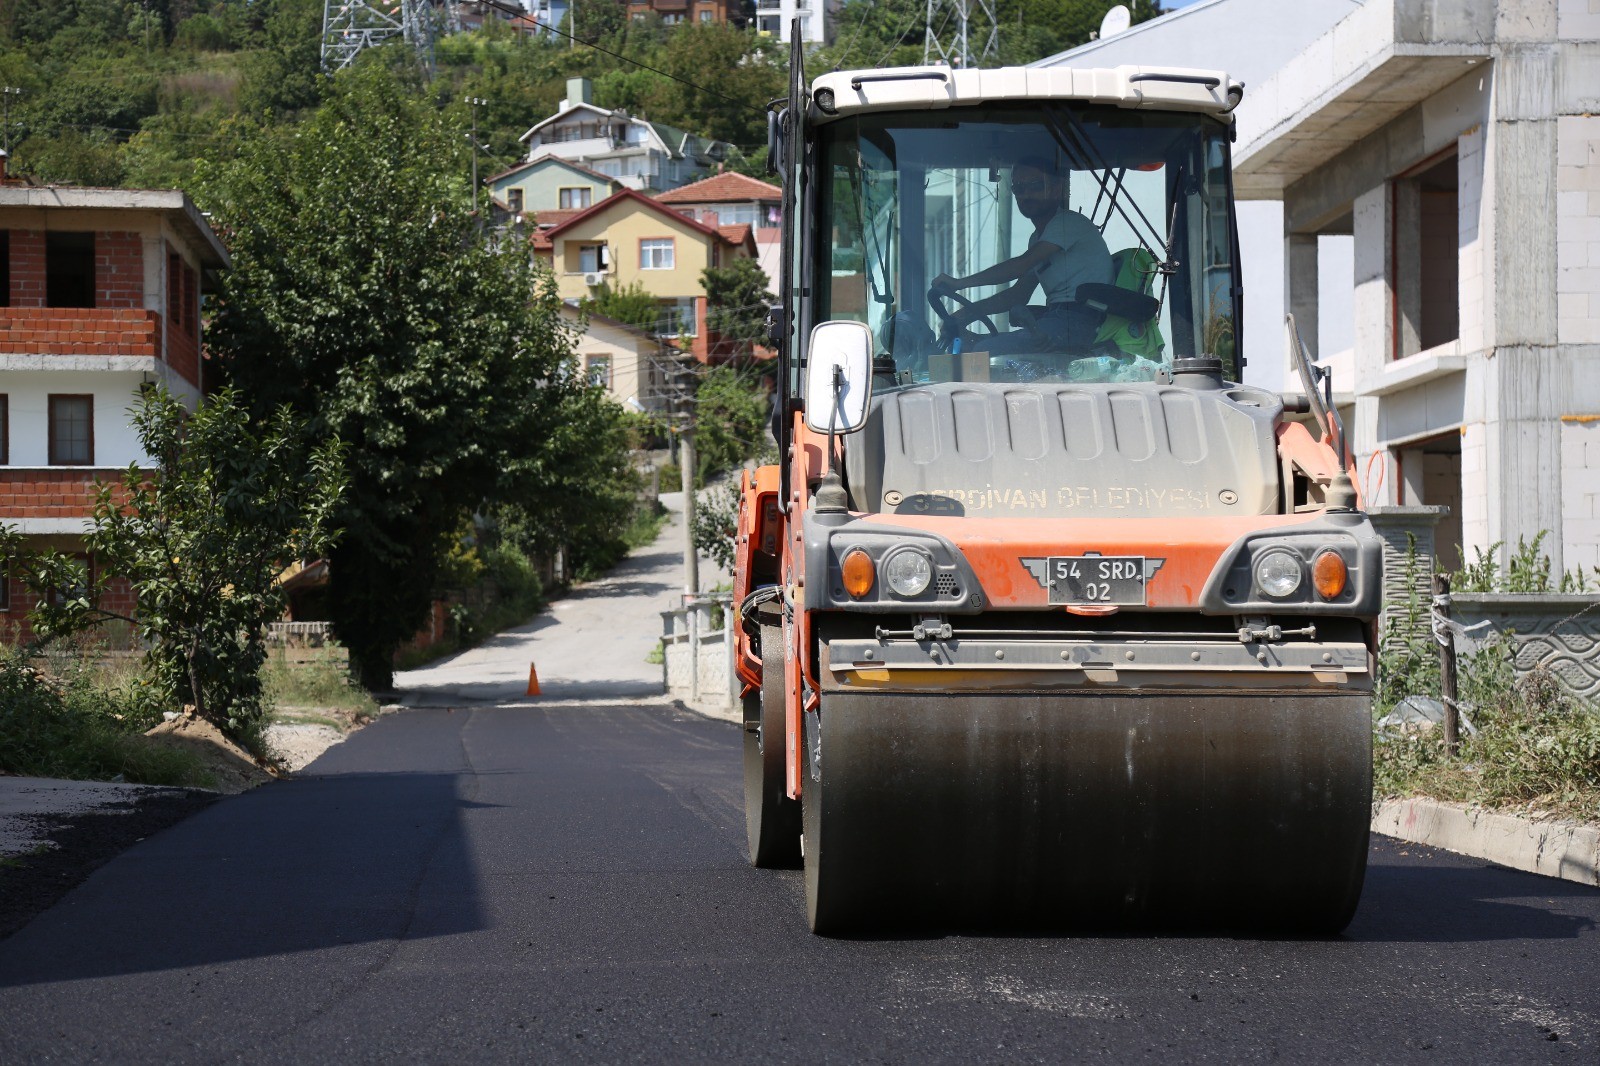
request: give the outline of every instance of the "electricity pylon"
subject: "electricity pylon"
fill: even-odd
[[[944,63],[954,67],[978,67],[989,61],[998,60],[998,27],[994,0],[927,0],[924,64]]]
[[[431,71],[433,65],[434,11],[428,0],[325,0],[321,49],[321,61],[324,72],[332,73],[349,65],[363,49],[401,39],[416,51],[426,70]]]

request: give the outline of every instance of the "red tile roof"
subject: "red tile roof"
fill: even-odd
[[[726,172],[660,194],[657,198],[661,203],[680,204],[698,204],[757,200],[762,201],[779,201],[783,197],[781,188],[738,173]]]
[[[551,237],[573,225],[578,221],[597,214],[625,200],[634,200],[655,212],[692,228],[714,239],[733,243],[731,237],[682,214],[632,189],[625,188],[589,208],[571,213],[570,217],[544,231],[544,235]]]
[[[742,245],[751,239],[751,227],[747,224],[739,224],[737,225],[717,225],[717,230],[725,240],[736,245]]]

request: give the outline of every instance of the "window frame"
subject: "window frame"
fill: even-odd
[[[9,403],[9,393],[0,393],[0,466],[10,466],[9,442],[10,434]]]
[[[639,262],[641,271],[669,271],[676,270],[675,237],[669,236],[661,237],[644,237],[639,239]],[[667,245],[665,249],[668,261],[665,265],[650,265],[646,258],[647,246],[663,244]],[[659,247],[648,249],[654,252],[662,251]]]
[[[514,214],[520,214],[524,212],[525,198],[525,190],[520,187],[507,188],[507,196],[508,210]]]
[[[565,210],[585,210],[592,206],[593,198],[593,191],[590,186],[558,186],[558,209]],[[569,203],[569,201],[582,201],[578,203]]]
[[[94,403],[94,394],[47,394],[47,466],[81,467],[93,467],[95,462]],[[88,406],[87,461],[81,463],[64,461],[59,458],[57,446],[57,403],[61,400],[85,400]]]
[[[586,381],[590,386],[602,388],[609,390],[613,381],[612,357],[608,354],[586,354],[584,368]],[[603,380],[597,376],[597,370],[603,374]]]

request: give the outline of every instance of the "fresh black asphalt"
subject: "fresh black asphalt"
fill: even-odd
[[[1600,1062],[1600,891],[1377,839],[1362,908],[1344,938],[1306,941],[1197,936],[952,935],[856,941],[818,939],[805,931],[800,875],[753,870],[744,863],[738,727],[661,707],[558,706],[420,710],[385,718],[327,753],[302,777],[226,800],[133,847],[0,945],[0,1062],[640,1061],[1135,1061]]]

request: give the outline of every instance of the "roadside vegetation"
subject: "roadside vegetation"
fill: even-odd
[[[60,647],[50,656],[31,657],[15,645],[0,644],[0,770],[18,775],[211,788],[213,780],[196,754],[151,742],[142,732],[162,721],[160,706],[137,670],[107,658],[94,646]]]
[[[1600,822],[1600,709],[1574,698],[1548,670],[1534,670],[1519,678],[1514,667],[1515,645],[1508,636],[1486,642],[1476,654],[1460,656],[1457,669],[1458,699],[1465,722],[1456,756],[1447,752],[1442,729],[1430,723],[1379,725],[1374,734],[1374,789],[1377,798],[1423,795],[1443,800]],[[1410,696],[1441,698],[1439,648],[1428,631],[1430,608],[1412,595],[1401,623],[1388,627],[1380,649],[1375,714],[1380,721]],[[1498,544],[1452,577],[1452,591],[1542,593],[1596,590],[1595,576],[1576,572],[1555,576],[1541,548],[1542,534],[1531,543],[1520,542],[1504,569],[1497,564]],[[1414,545],[1406,566],[1414,575],[1416,563]]]

